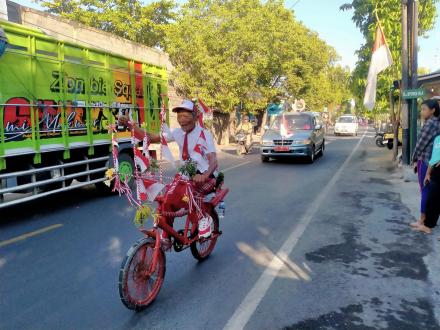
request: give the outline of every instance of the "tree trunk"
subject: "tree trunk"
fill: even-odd
[[[268,121],[268,116],[267,111],[264,111],[261,127],[260,131],[261,136],[263,136],[265,132],[265,127],[270,123],[266,122]]]

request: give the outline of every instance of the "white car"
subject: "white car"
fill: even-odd
[[[334,133],[336,136],[341,135],[350,135],[357,136],[358,130],[359,129],[357,117],[352,115],[345,115],[340,117],[339,117],[336,122],[334,129]]]

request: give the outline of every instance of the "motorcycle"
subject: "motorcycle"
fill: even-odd
[[[236,150],[237,155],[240,155],[250,153],[252,150],[252,141],[251,144],[248,148],[246,145],[247,139],[247,134],[242,130],[241,130],[236,134],[235,138],[236,142],[237,145]]]
[[[384,135],[385,137],[385,133],[381,132],[376,132],[375,138],[375,142],[378,147],[385,147],[387,144],[388,140],[385,140]]]

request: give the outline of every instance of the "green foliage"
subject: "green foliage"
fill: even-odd
[[[179,173],[189,178],[193,178],[197,173],[197,163],[193,160],[190,158],[181,165],[178,169]]]
[[[166,49],[175,68],[174,83],[180,93],[189,97],[198,95],[210,105],[227,112],[233,111],[235,105],[242,103],[247,111],[253,112],[265,108],[268,102],[278,95],[289,95],[299,99],[304,98],[310,109],[320,110],[325,106],[342,102],[342,94],[346,98],[347,90],[346,68],[334,67],[333,63],[337,60],[337,53],[314,33],[296,20],[292,12],[285,8],[282,1],[272,0],[263,2],[259,0],[190,0],[182,8],[174,24],[168,27],[166,45]],[[332,80],[333,76],[339,79]]]
[[[174,0],[158,0],[146,5],[140,0],[132,0],[128,1],[120,0],[36,0],[40,5],[46,8],[48,12],[59,15],[65,18],[73,20],[89,26],[103,30],[133,41],[153,47],[156,46],[162,46],[166,26],[175,18],[174,10],[176,6]]]
[[[180,94],[187,97],[199,96],[211,106],[225,112],[232,112],[239,103],[248,111],[254,113],[266,108],[267,104],[276,97],[305,99],[308,108],[315,111],[335,107],[351,97],[348,88],[348,70],[334,64],[338,58],[336,51],[300,22],[296,20],[293,12],[285,8],[283,0],[189,0],[177,10],[174,0],[158,0],[146,5],[140,0],[36,0],[50,12],[149,46],[160,46],[168,52],[175,69],[172,81]]]
[[[357,52],[358,59],[357,64],[351,75],[350,82],[351,89],[355,97],[356,103],[362,105],[366,84],[366,80],[368,73],[377,21],[376,14],[380,21],[389,47],[392,54],[394,65],[378,75],[377,98],[375,111],[379,113],[384,113],[389,111],[389,90],[394,80],[401,79],[401,0],[354,0],[341,6],[341,10],[353,10],[353,14],[352,19],[363,34],[365,42]],[[437,0],[419,0],[419,32],[420,36],[425,36],[428,31],[433,28],[437,15],[435,4],[439,1]]]
[[[151,173],[157,173],[159,171],[159,167],[158,162],[157,160],[152,158],[151,160],[150,158],[150,163],[148,169]]]

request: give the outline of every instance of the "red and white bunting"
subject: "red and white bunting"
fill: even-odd
[[[199,124],[203,129],[204,125],[204,116],[206,116],[212,113],[212,110],[200,99],[197,100],[198,110],[198,118]]]
[[[162,158],[164,158],[170,162],[174,167],[175,165],[175,160],[172,154],[164,135],[162,133],[161,136],[161,152]]]

